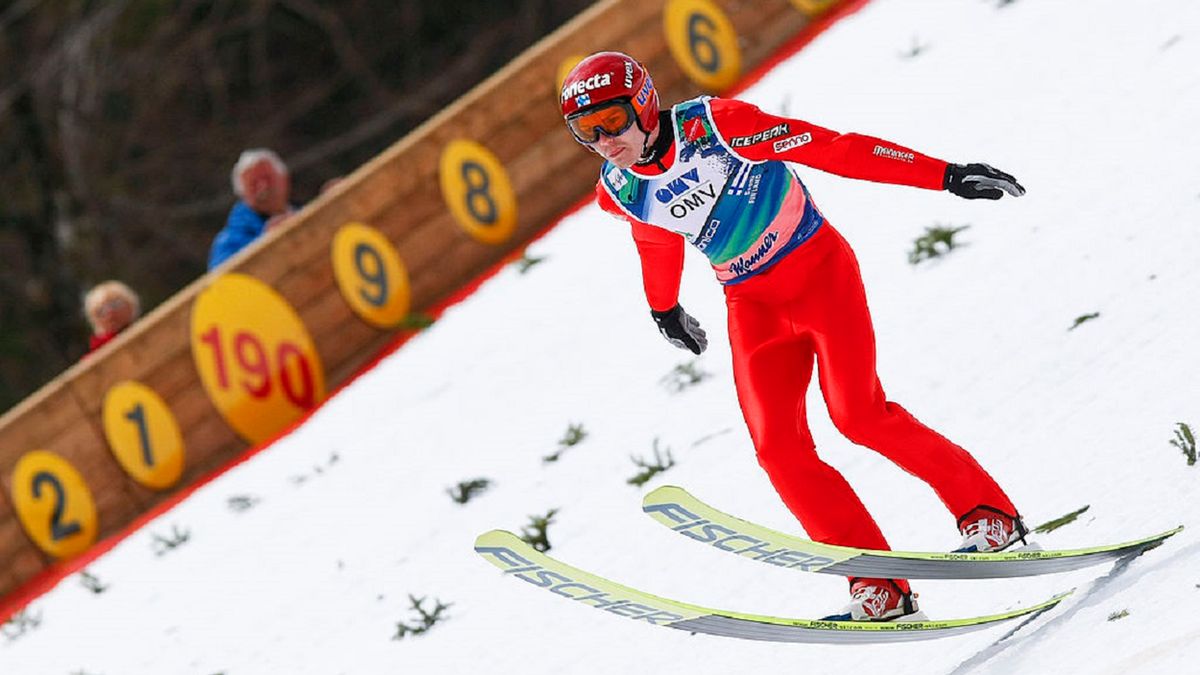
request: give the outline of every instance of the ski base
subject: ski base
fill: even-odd
[[[990,616],[938,621],[876,622],[830,621],[764,616],[713,609],[655,596],[570,566],[540,552],[510,532],[495,529],[479,536],[474,544],[476,552],[506,574],[578,603],[648,624],[696,633],[773,642],[847,644],[902,642],[946,637],[984,629],[1021,617],[1031,618],[1055,606],[1071,593],[1063,593],[1037,605]]]
[[[917,579],[965,579],[1019,577],[1068,571],[1134,556],[1161,545],[1163,541],[1182,530],[1182,526],[1150,537],[1114,545],[1072,550],[1042,550],[1032,547],[993,553],[977,553],[881,551],[823,544],[779,532],[724,513],[706,504],[678,486],[663,486],[647,494],[643,502],[643,510],[658,522],[691,539],[731,553],[781,567],[852,577],[871,577]]]

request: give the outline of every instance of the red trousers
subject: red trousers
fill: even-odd
[[[857,261],[847,242],[827,222],[810,240],[767,271],[738,284],[725,287],[735,380],[739,401],[760,461],[780,496],[814,541],[882,550],[890,549],[878,526],[842,474],[819,458],[806,420],[805,397],[816,359],[819,363],[819,383],[832,421],[846,438],[879,453],[931,486],[956,519],[981,504],[1016,514],[1010,499],[969,453],[919,422],[900,406],[887,400],[877,375],[874,333]]]

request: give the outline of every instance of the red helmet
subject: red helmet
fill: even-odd
[[[615,101],[627,103],[634,114],[634,120],[643,132],[650,133],[658,126],[659,100],[651,78],[646,68],[632,57],[619,52],[599,52],[585,58],[573,68],[564,80],[561,93],[561,112],[568,121],[595,108]],[[580,141],[587,142],[573,127],[573,132]]]

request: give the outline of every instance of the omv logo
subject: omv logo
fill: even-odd
[[[655,193],[656,199],[663,204],[668,204],[677,197],[683,195],[690,189],[699,183],[698,168],[693,168],[676,179],[672,180],[663,188],[658,189]]]

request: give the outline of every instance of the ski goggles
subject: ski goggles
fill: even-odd
[[[637,113],[628,99],[619,99],[573,113],[567,117],[566,122],[572,133],[579,142],[590,145],[597,142],[601,134],[611,137],[619,136],[631,127],[637,119]]]

